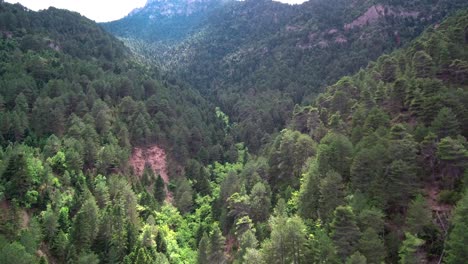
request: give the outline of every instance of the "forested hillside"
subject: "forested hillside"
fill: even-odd
[[[19,5],[12,5],[1,2],[0,7],[0,172],[0,197],[1,203],[0,226],[0,258],[2,263],[32,263],[40,256],[52,263],[92,261],[98,257],[112,264],[138,249],[137,244],[141,243],[139,232],[145,227],[140,203],[154,208],[164,200],[164,194],[157,203],[152,190],[160,178],[146,172],[141,183],[129,161],[135,147],[145,148],[156,144],[167,152],[168,173],[174,181],[181,180],[177,173],[190,157],[204,163],[229,160],[227,153],[233,148],[225,140],[225,124],[216,114],[215,107],[184,83],[160,77],[158,70],[138,63],[123,44],[94,23],[78,14],[52,8],[39,12],[32,12]],[[163,191],[168,188],[159,182],[158,190]],[[24,262],[16,262],[20,257]]]
[[[468,6],[464,0],[402,1],[388,0],[371,1],[367,0],[350,1],[346,0],[312,0],[300,5],[293,6],[269,0],[249,0],[245,1],[217,1],[221,7],[204,11],[204,18],[191,21],[189,16],[182,15],[151,20],[149,15],[157,16],[158,12],[152,8],[153,4],[167,4],[167,1],[153,1],[138,13],[122,20],[104,24],[105,28],[116,35],[124,37],[127,44],[146,57],[161,64],[163,71],[185,80],[222,108],[236,125],[235,138],[246,143],[251,150],[257,150],[270,139],[269,135],[280,130],[290,117],[295,104],[310,103],[317,94],[344,75],[353,74],[381,55],[403,46],[416,37],[429,25],[439,23],[447,15],[460,8]],[[160,34],[142,34],[140,28],[152,28],[148,32],[165,32],[167,36],[180,33],[186,36],[170,43]],[[188,25],[193,25],[188,34],[184,28]],[[197,0],[191,4],[197,6]]]
[[[274,1],[227,2],[213,11],[203,9],[200,13],[212,14],[195,27],[216,21],[216,28],[202,28],[211,34],[194,37],[187,31],[169,41],[183,41],[171,51],[180,49],[172,64],[158,57],[164,68],[155,67],[148,51],[136,54],[93,22],[76,13],[52,8],[38,12],[0,2],[0,262],[8,264],[29,263],[123,263],[127,264],[174,263],[218,264],[223,263],[281,264],[320,263],[464,263],[468,257],[468,142],[468,12],[463,1],[412,1],[364,2],[351,8],[346,1],[312,1],[300,6],[285,6]],[[293,55],[301,40],[283,34],[308,34],[311,28],[326,35],[334,28],[350,42],[339,44],[329,37],[329,47],[311,46],[303,49],[302,58]],[[248,45],[260,50],[277,41],[262,55],[252,50],[223,66],[228,53]],[[361,34],[369,34],[371,52],[359,45]],[[379,14],[374,20],[358,19],[372,7]],[[165,8],[168,1],[157,0],[148,3]],[[254,19],[255,23],[238,24],[237,19]],[[278,25],[269,20],[276,11]],[[294,24],[309,28],[294,31]],[[258,64],[249,68],[247,58]],[[302,83],[293,90],[288,84]],[[439,23],[448,12],[454,14]],[[401,32],[395,40],[394,28]],[[230,25],[232,31],[220,31]],[[233,75],[222,73],[229,68]]]

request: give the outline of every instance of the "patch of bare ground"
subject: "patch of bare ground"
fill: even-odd
[[[156,145],[152,145],[144,148],[138,147],[133,149],[132,155],[130,159],[130,164],[133,169],[135,174],[141,178],[146,164],[149,164],[155,175],[160,175],[163,180],[165,184],[166,197],[166,201],[171,203],[173,199],[173,194],[169,191],[167,187],[169,182],[169,177],[167,171],[167,163],[166,154],[165,150],[161,148]]]
[[[424,190],[426,197],[427,202],[432,212],[435,224],[440,227],[442,234],[444,242],[447,237],[450,223],[450,219],[451,213],[453,209],[453,205],[446,204],[439,202],[439,195],[441,191],[439,184],[436,182],[433,182],[426,184]],[[443,258],[445,249],[439,259],[433,259],[428,263],[441,264]]]

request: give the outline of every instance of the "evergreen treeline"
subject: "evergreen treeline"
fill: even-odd
[[[462,0],[447,0],[409,1],[387,0],[372,1],[366,0],[351,1],[343,0],[314,0],[293,6],[270,0],[224,1],[218,0],[220,7],[206,10],[202,20],[194,19],[188,23],[186,16],[173,16],[155,20],[149,17],[157,16],[157,10],[153,12],[152,5],[136,14],[119,21],[103,24],[106,29],[118,36],[126,37],[125,42],[148,58],[161,64],[166,71],[187,82],[216,104],[230,116],[236,128],[233,132],[237,141],[245,142],[251,151],[257,151],[271,139],[270,135],[281,130],[290,118],[295,104],[309,104],[326,85],[331,85],[343,76],[356,73],[370,61],[407,44],[431,24],[438,23],[446,16],[468,4]],[[363,15],[373,19],[353,28],[345,27]],[[168,41],[156,32],[172,32],[163,36],[182,34],[184,38]],[[184,9],[176,0],[174,10]],[[189,30],[184,30],[187,25],[195,25]],[[162,5],[166,2],[155,2]]]

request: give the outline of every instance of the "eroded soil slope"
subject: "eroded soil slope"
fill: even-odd
[[[132,154],[130,161],[130,165],[133,167],[134,173],[140,177],[142,176],[145,166],[145,164],[149,164],[153,171],[155,175],[159,174],[162,178],[165,184],[166,194],[166,200],[172,201],[172,193],[168,192],[167,186],[169,182],[169,178],[167,172],[167,165],[166,154],[165,150],[161,148],[156,145],[154,145],[144,148],[138,147],[134,148]]]

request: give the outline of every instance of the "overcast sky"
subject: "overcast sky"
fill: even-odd
[[[144,6],[147,0],[6,0],[6,2],[14,3],[18,2],[30,9],[34,10],[47,9],[50,5],[59,8],[66,9],[78,12],[87,17],[98,22],[105,22],[119,19],[127,15],[131,11],[136,8]],[[305,2],[305,0],[276,0],[281,2],[295,4]]]

